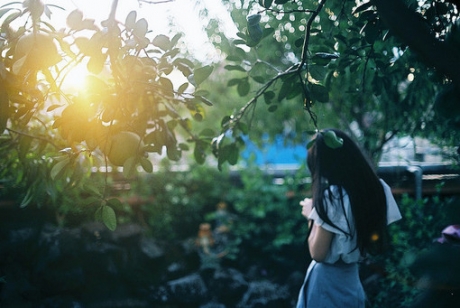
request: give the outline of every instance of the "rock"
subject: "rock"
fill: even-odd
[[[201,308],[227,308],[227,306],[223,304],[222,304],[214,301],[210,301],[212,302],[209,302],[198,307]]]
[[[282,286],[268,280],[268,273],[258,266],[254,267],[252,271],[228,266],[224,261],[210,267],[203,267],[195,245],[191,239],[178,242],[163,242],[145,235],[142,227],[132,224],[118,226],[117,231],[111,232],[102,223],[89,223],[73,228],[65,228],[50,224],[11,224],[0,226],[0,234],[4,240],[0,242],[0,307],[25,307],[33,303],[33,307],[65,307],[80,308],[135,307],[228,308],[274,307],[278,308],[291,307],[302,281],[303,273],[288,278],[290,283]]]
[[[81,254],[82,248],[81,242],[80,229],[72,229],[60,228],[50,224],[46,224],[42,229],[39,236],[38,243],[40,249],[38,267],[39,269],[49,263],[64,257],[77,257]]]
[[[207,282],[209,293],[220,301],[225,303],[231,306],[235,306],[237,303],[243,296],[248,289],[249,285],[245,279],[242,273],[235,269],[229,268],[220,268],[215,270],[213,274]]]
[[[85,277],[82,266],[72,260],[69,261],[61,260],[59,262],[51,263],[39,276],[38,284],[42,293],[48,296],[56,296],[62,294],[79,294],[84,287],[85,283]]]
[[[127,245],[131,245],[139,243],[144,232],[143,228],[137,224],[122,224],[117,227],[111,234],[111,239],[114,243],[118,244]]]
[[[127,298],[128,299],[122,299],[118,300],[114,299],[108,299],[101,301],[96,302],[88,305],[86,308],[149,308],[151,307],[147,301]]]
[[[63,307],[74,308],[85,308],[79,301],[75,300],[72,296],[66,295],[60,295],[53,297],[49,297],[44,300],[39,304],[36,305],[37,308],[59,308]]]
[[[15,262],[13,261],[3,268],[0,268],[0,274],[2,278],[2,282],[0,282],[0,307],[21,307],[25,306],[28,301],[35,300],[41,296],[37,286],[32,283],[32,276],[29,269],[25,267],[19,262]]]
[[[164,249],[159,246],[155,240],[151,238],[147,238],[143,237],[140,242],[140,248],[142,253],[149,259],[153,260],[158,259],[164,256]]]
[[[170,301],[174,303],[197,303],[204,302],[208,295],[208,290],[203,280],[199,274],[195,273],[184,277],[168,282],[167,285]]]
[[[290,307],[290,295],[286,286],[281,286],[277,284],[271,282],[267,280],[260,281],[254,281],[249,284],[249,289],[246,293],[243,298],[237,306],[239,308],[256,308],[254,307],[279,308]]]
[[[8,243],[8,247],[5,247],[2,239],[2,250],[0,253],[0,259],[7,258],[5,259],[12,258],[16,261],[20,261],[25,264],[30,264],[30,265],[34,262],[33,259],[37,252],[38,247],[37,245],[38,231],[34,228],[23,227],[21,228],[13,228],[7,232],[7,239],[4,241]]]

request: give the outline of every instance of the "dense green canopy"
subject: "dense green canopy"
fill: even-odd
[[[219,168],[237,162],[247,134],[254,140],[282,134],[289,141],[306,143],[305,133],[333,126],[344,128],[357,137],[369,153],[377,160],[384,144],[397,134],[420,135],[458,146],[460,122],[459,86],[460,82],[460,28],[457,1],[374,0],[366,1],[222,0],[239,30],[238,39],[227,39],[217,20],[211,20],[206,29],[209,37],[224,57],[220,63],[201,63],[179,48],[182,35],[151,35],[148,21],[132,10],[123,21],[114,19],[118,1],[113,0],[112,10],[101,24],[86,18],[85,13],[77,10],[68,13],[66,28],[57,29],[50,12],[63,9],[55,4],[46,4],[39,0],[6,3],[0,7],[0,149],[1,159],[0,176],[13,186],[20,184],[27,188],[22,205],[36,202],[64,204],[63,198],[73,199],[71,191],[88,194],[87,204],[97,204],[97,213],[112,229],[114,225],[113,207],[120,201],[109,197],[107,177],[96,184],[89,176],[100,167],[106,170],[122,166],[125,177],[132,177],[139,167],[150,173],[155,167],[151,158],[164,156],[175,162],[186,153],[192,153],[195,160],[202,165],[210,157],[215,157]],[[73,69],[84,67],[88,73],[85,89],[66,89],[65,84]],[[182,75],[183,82],[176,85],[176,75]],[[155,1],[140,1],[154,5]]]

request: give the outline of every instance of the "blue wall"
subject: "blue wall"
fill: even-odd
[[[307,153],[306,146],[302,145],[285,145],[282,137],[277,137],[273,143],[265,143],[263,147],[259,148],[252,142],[248,139],[245,139],[246,147],[241,156],[246,159],[252,158],[256,164],[260,166],[265,165],[286,165],[301,164],[305,162]]]

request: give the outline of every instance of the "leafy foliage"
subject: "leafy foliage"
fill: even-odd
[[[94,170],[112,171],[122,167],[125,178],[135,178],[138,168],[151,173],[156,169],[150,158],[154,155],[178,162],[187,150],[199,164],[204,164],[212,152],[221,171],[226,164],[235,165],[244,146],[244,136],[259,139],[268,132],[271,137],[283,133],[287,141],[305,142],[305,132],[322,128],[324,122],[347,128],[355,134],[376,161],[384,144],[396,134],[423,135],[458,143],[458,107],[458,77],[446,62],[457,54],[458,38],[458,11],[455,3],[434,1],[398,3],[395,18],[401,18],[401,12],[408,13],[411,29],[421,26],[417,21],[422,16],[429,31],[413,32],[419,38],[426,38],[446,54],[429,53],[387,18],[388,1],[375,0],[359,4],[348,1],[222,1],[231,9],[232,17],[238,27],[237,39],[228,40],[212,22],[208,30],[210,35],[219,34],[215,42],[226,57],[223,67],[230,77],[218,89],[206,84],[209,76],[215,75],[214,65],[197,63],[191,56],[185,56],[179,48],[181,35],[168,36],[150,31],[148,21],[131,12],[121,21],[115,20],[116,0],[106,20],[98,24],[77,10],[68,13],[64,29],[58,31],[52,23],[52,12],[63,8],[38,0],[4,3],[0,9],[0,153],[2,157],[0,176],[13,185],[24,184],[23,206],[34,202],[68,210],[73,206],[59,201],[63,192],[78,190],[92,206],[93,213],[111,213],[106,207],[116,208],[110,202],[109,175],[93,186],[91,177]],[[212,115],[208,120],[219,125],[195,125],[206,119],[206,109],[215,100],[227,109],[217,122]],[[83,69],[87,73],[85,90],[72,88],[71,78],[73,71]],[[241,108],[224,100],[235,98],[246,100]],[[262,107],[262,121],[254,121],[258,102]],[[113,228],[112,215],[97,215]],[[173,76],[181,76],[179,83]]]
[[[166,241],[186,241],[197,237],[200,223],[207,222],[213,225],[217,207],[220,202],[226,203],[233,222],[229,227],[229,239],[225,261],[246,270],[253,266],[269,271],[273,275],[298,270],[298,266],[306,265],[308,260],[305,260],[307,252],[299,253],[303,248],[307,225],[305,220],[300,214],[299,202],[308,191],[309,185],[305,181],[306,177],[305,168],[301,168],[295,173],[283,175],[283,181],[275,182],[273,176],[262,171],[254,166],[235,174],[227,170],[219,171],[212,167],[194,166],[187,172],[172,171],[166,166],[164,170],[151,174],[132,183],[131,190],[119,196],[122,201],[132,200],[130,204],[117,212],[119,219],[139,222],[149,229],[153,237]],[[267,255],[262,261],[260,255]]]
[[[229,197],[236,216],[233,232],[234,240],[237,245],[237,261],[240,267],[249,267],[256,264],[273,273],[277,271],[275,264],[281,265],[282,271],[295,270],[292,265],[306,264],[305,256],[307,252],[301,253],[307,229],[306,221],[300,214],[299,201],[304,198],[310,187],[305,182],[306,176],[305,167],[292,174],[286,174],[279,179],[280,183],[275,182],[276,178],[255,167],[251,167],[241,172],[241,187],[237,187]],[[261,255],[271,257],[266,260],[260,260]]]
[[[212,66],[196,67],[194,62],[182,56],[176,46],[180,38],[179,34],[171,38],[160,34],[151,38],[146,20],[137,18],[137,12],[130,12],[123,23],[114,20],[116,5],[105,21],[97,26],[93,20],[85,18],[84,13],[77,10],[70,12],[67,17],[67,29],[57,30],[43,18],[50,18],[52,10],[63,9],[55,5],[45,4],[38,0],[6,3],[0,11],[2,19],[0,53],[0,103],[1,117],[0,121],[2,165],[0,176],[17,183],[26,180],[28,189],[22,204],[26,205],[43,197],[55,198],[55,191],[72,188],[85,191],[82,187],[88,182],[92,167],[104,166],[107,171],[110,166],[123,166],[123,174],[128,178],[135,176],[138,165],[147,172],[153,172],[152,162],[147,158],[150,153],[166,156],[176,162],[189,147],[177,134],[177,130],[195,145],[197,160],[203,162],[202,156],[209,144],[209,132],[203,136],[191,132],[191,121],[203,119],[203,106],[212,104],[205,97],[208,93],[198,88],[214,70]],[[100,206],[97,214],[110,229],[114,228],[113,206],[105,187],[101,189],[88,192],[93,201],[98,198]],[[87,76],[77,76],[86,82],[84,89],[74,89],[67,83],[76,68],[86,68]],[[171,75],[174,71],[183,75],[183,83],[179,85],[173,83]]]
[[[414,266],[417,259],[434,246],[433,241],[441,236],[441,232],[446,226],[457,223],[460,218],[460,213],[458,209],[458,198],[454,197],[442,199],[438,196],[435,196],[421,200],[415,200],[406,195],[398,203],[403,217],[402,221],[390,225],[390,233],[392,240],[391,250],[386,254],[373,259],[375,264],[379,264],[385,268],[385,276],[379,283],[375,294],[372,294],[371,307],[385,307],[389,306],[402,307],[412,307],[417,297],[424,292],[423,288],[419,288],[418,281],[423,277],[414,275],[419,269]]]
[[[439,69],[432,69],[433,63],[420,56],[419,46],[412,46],[411,41],[404,41],[405,36],[395,31],[395,27],[406,28],[413,20],[404,21],[404,13],[413,16],[417,20],[423,18],[431,33],[436,33],[435,44],[456,46],[452,37],[456,37],[458,12],[453,2],[426,1],[422,3],[409,2],[406,6],[397,1],[401,11],[394,12],[386,1],[368,1],[358,5],[352,1],[224,1],[232,6],[232,16],[240,31],[236,40],[222,40],[217,46],[227,53],[228,87],[235,87],[245,105],[233,114],[231,123],[222,129],[232,130],[232,123],[246,122],[255,141],[268,132],[272,138],[280,134],[296,142],[305,142],[303,132],[332,126],[341,127],[356,137],[374,160],[378,162],[383,145],[398,134],[423,136],[438,140],[444,138],[458,141],[458,134],[451,138],[444,133],[453,130],[458,124],[456,112],[442,116],[438,108],[448,110],[444,106],[459,106],[454,77],[450,78]],[[255,45],[249,34],[256,23],[265,35]],[[431,35],[413,30],[413,34],[420,41],[432,39]],[[431,54],[439,63],[442,59],[442,54]],[[395,14],[391,21],[386,14],[387,10]],[[264,102],[268,113],[263,111],[260,102]],[[306,107],[307,115],[298,111]]]
[[[205,220],[206,214],[215,210],[217,204],[221,201],[230,199],[233,189],[233,183],[227,171],[220,172],[214,168],[192,164],[190,171],[183,172],[179,171],[173,171],[167,163],[163,169],[132,182],[132,189],[126,194],[120,196],[126,201],[132,198],[139,201],[119,213],[120,219],[134,220],[146,226],[154,236],[164,240],[183,239],[196,235],[199,224]]]

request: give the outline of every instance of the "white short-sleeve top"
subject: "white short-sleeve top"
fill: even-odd
[[[359,262],[361,255],[357,245],[356,233],[354,230],[354,221],[348,196],[344,190],[343,195],[343,210],[339,203],[333,206],[327,205],[327,214],[330,219],[339,229],[336,228],[324,222],[319,216],[315,208],[308,217],[324,229],[334,234],[328,254],[324,262],[332,264],[340,259],[346,263],[350,263]],[[386,198],[387,208],[387,223],[389,224],[402,218],[396,202],[391,192],[391,188],[382,180],[380,180],[383,186]],[[335,196],[339,196],[338,186],[331,186],[331,193]],[[324,201],[330,204],[329,193],[326,190]],[[335,202],[339,202],[339,197],[331,199]],[[352,235],[348,237],[346,233]]]

